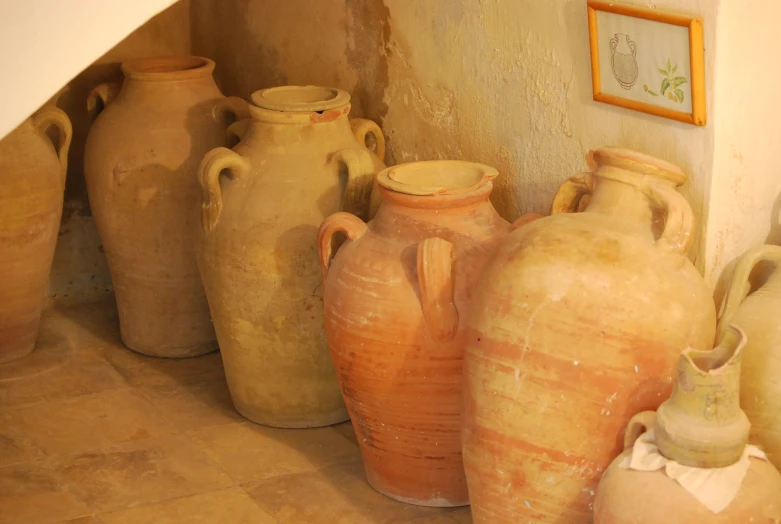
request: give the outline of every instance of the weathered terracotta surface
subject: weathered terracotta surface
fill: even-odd
[[[70,121],[63,111],[55,108],[46,108],[33,115],[0,141],[0,276],[0,362],[5,362],[25,356],[33,350],[38,333],[39,321],[56,242],[62,209],[67,159],[72,133]],[[59,129],[57,150],[45,133],[51,125]]]
[[[748,440],[748,422],[738,403],[739,393],[740,360],[744,354],[745,334],[731,327],[720,345],[712,351],[685,350],[681,357],[673,395],[660,406],[658,412],[644,412],[634,416],[628,425],[624,441],[625,451],[613,461],[599,484],[594,504],[594,524],[719,523],[781,522],[781,476],[771,463],[757,458],[749,458],[751,464],[736,497],[724,510],[717,514],[703,504],[661,469],[654,471],[640,471],[621,468],[619,464],[629,455],[636,440],[645,431],[653,429],[660,454],[680,464],[701,468],[723,468],[739,461]]]
[[[474,518],[476,523],[535,522],[583,522],[589,518],[594,491],[603,472],[621,449],[619,438],[630,417],[639,411],[655,409],[670,393],[675,365],[682,347],[712,348],[716,316],[711,294],[685,254],[695,226],[691,207],[673,188],[687,179],[677,167],[656,158],[627,150],[606,148],[591,153],[594,172],[565,182],[554,198],[551,215],[524,226],[505,239],[478,284],[467,323],[465,369],[464,458]],[[591,196],[583,212],[575,214],[583,196]]]
[[[363,120],[364,128],[354,134],[349,121],[349,93],[329,88],[289,86],[262,90],[252,94],[251,121],[238,123],[231,131],[241,140],[233,149],[218,148],[205,155],[199,174],[203,198],[199,262],[234,404],[240,413],[252,421],[278,427],[312,427],[332,424],[347,419],[323,330],[321,273],[317,260],[317,228],[325,217],[342,209],[366,217],[373,180],[382,163],[365,146],[363,129],[371,128],[380,141],[378,151],[384,155],[381,130],[375,124]]]
[[[781,467],[781,388],[781,323],[778,318],[781,307],[781,271],[776,267],[781,261],[781,247],[766,245],[751,249],[738,260],[721,313],[719,327],[720,333],[730,324],[736,325],[746,333],[748,339],[743,357],[740,402],[751,423],[751,442],[761,446],[776,467]],[[753,269],[762,262],[771,262],[774,266],[769,278],[760,288],[749,294],[750,288],[749,277]]]
[[[91,93],[88,104],[94,112],[105,106],[90,129],[85,152],[85,173],[90,204],[110,268],[119,311],[122,340],[129,348],[149,355],[165,357],[189,357],[215,350],[217,343],[195,258],[192,235],[198,216],[198,164],[206,152],[227,142],[226,128],[233,120],[246,116],[246,103],[239,98],[223,98],[212,77],[215,62],[201,57],[170,57],[132,60],[121,65],[126,79],[121,87],[104,83]]]
[[[512,227],[498,215],[488,199],[497,170],[486,165],[452,161],[434,161],[406,164],[386,169],[377,176],[382,203],[377,216],[367,225],[356,217],[342,212],[331,216],[322,223],[318,241],[325,282],[325,326],[331,354],[361,450],[369,482],[380,492],[403,502],[433,506],[453,506],[469,504],[461,451],[460,431],[462,368],[464,341],[459,319],[466,311],[476,279],[500,240]],[[343,231],[350,241],[341,246],[329,268],[333,236]]]

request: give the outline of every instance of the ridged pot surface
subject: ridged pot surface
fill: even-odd
[[[233,149],[219,148],[205,156],[200,173],[203,202],[202,221],[199,230],[199,264],[218,337],[230,391],[237,410],[251,421],[277,427],[310,427],[334,424],[348,419],[329,354],[323,328],[322,284],[316,245],[318,227],[326,216],[344,209],[366,216],[372,185],[377,171],[382,167],[380,160],[365,147],[365,135],[370,132],[383,139],[375,123],[359,119],[348,121],[349,95],[339,89],[288,86],[259,91],[253,95],[252,118],[232,128],[240,141]]]
[[[34,348],[38,332],[40,316],[55,249],[62,209],[68,151],[72,135],[70,122],[64,112],[55,108],[46,108],[33,115],[0,141],[0,275],[0,364],[28,355]],[[48,127],[53,125],[60,131],[57,150],[45,133]]]
[[[670,393],[674,371],[681,347],[712,348],[715,329],[715,309],[709,290],[685,255],[694,228],[691,208],[673,187],[686,179],[677,167],[649,156],[610,147],[595,152],[596,170],[584,177],[571,179],[558,190],[551,215],[526,225],[507,237],[480,279],[467,320],[465,370],[464,459],[475,522],[492,524],[528,520],[538,522],[586,522],[600,477],[620,449],[619,439],[630,417],[639,411],[656,409]],[[583,196],[591,197],[584,212],[575,213]],[[668,220],[658,219],[661,210]]]
[[[212,78],[213,62],[197,56],[132,60],[123,64],[125,80],[121,88],[108,84],[97,86],[87,104],[95,111],[104,106],[89,132],[85,153],[85,174],[92,213],[104,247],[116,296],[122,340],[129,348],[149,355],[163,357],[189,357],[216,350],[217,343],[194,253],[193,231],[199,217],[199,191],[196,170],[204,154],[213,148],[227,143],[226,128],[233,119],[246,116],[246,104],[239,99],[223,97]]]
[[[378,176],[383,201],[375,218],[368,224],[343,213],[328,218],[320,229],[320,256],[325,272],[325,326],[331,354],[364,460],[367,476],[372,486],[385,495],[407,503],[432,506],[455,506],[469,504],[462,459],[460,432],[464,339],[459,320],[466,311],[478,276],[500,240],[510,232],[512,226],[500,217],[488,200],[496,170],[487,166],[462,162],[437,161],[415,163],[389,168]],[[340,249],[327,269],[333,233],[345,231],[349,240]],[[455,187],[424,187],[425,182],[436,184],[436,178],[455,183]]]

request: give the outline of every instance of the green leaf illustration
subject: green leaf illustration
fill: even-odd
[[[675,90],[675,95],[677,96],[679,103],[682,103],[684,100],[684,93],[682,90],[678,89]]]
[[[682,85],[686,83],[687,83],[687,81],[686,77],[679,76],[672,79],[674,80],[671,81],[677,85]]]
[[[669,58],[668,57],[667,66],[667,71],[669,72],[671,68],[671,63]]]
[[[670,87],[671,83],[669,78],[665,78],[662,82],[660,90],[661,94],[665,95],[666,90]]]
[[[649,94],[653,96],[658,96],[658,94],[650,90],[649,89],[648,94]]]
[[[676,72],[677,68],[677,63],[672,69],[670,73],[670,74],[674,74]]]
[[[661,74],[666,75],[667,75],[667,71],[660,68],[658,70]]]

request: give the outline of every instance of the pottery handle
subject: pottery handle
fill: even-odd
[[[350,125],[355,137],[360,144],[369,149],[366,143],[366,137],[370,134],[374,137],[375,143],[374,153],[380,160],[384,161],[386,148],[385,138],[378,124],[371,120],[359,118],[350,119]]]
[[[551,214],[570,213],[578,212],[580,202],[583,197],[592,193],[593,187],[591,173],[585,173],[583,176],[570,178],[561,185],[554,196],[551,206]]]
[[[333,156],[332,161],[345,165],[347,170],[347,181],[341,204],[340,211],[351,213],[361,218],[366,218],[370,196],[375,177],[375,163],[367,149],[350,149],[337,151]]]
[[[57,153],[61,168],[61,176],[64,185],[67,172],[68,158],[68,154],[73,135],[71,123],[66,113],[60,109],[55,107],[50,107],[40,111],[33,116],[33,123],[35,127],[45,135],[48,127],[52,125],[56,126],[59,132],[59,136],[57,149]]]
[[[322,223],[319,229],[317,238],[318,256],[324,282],[326,277],[331,260],[332,250],[332,238],[335,233],[340,231],[344,233],[349,240],[353,241],[363,236],[367,230],[367,225],[359,218],[352,214],[344,212],[338,212],[326,218]]]
[[[644,433],[654,428],[657,415],[655,411],[644,411],[633,416],[630,420],[625,431],[624,442],[624,448],[625,450],[633,447],[637,439]]]
[[[247,133],[252,121],[251,117],[243,120],[238,120],[227,127],[226,134],[229,147],[233,147],[243,140]]]
[[[636,56],[636,44],[634,41],[628,40],[628,45],[630,48],[632,52],[633,56]]]
[[[223,206],[221,188],[219,182],[220,176],[226,169],[231,179],[241,178],[247,175],[249,171],[249,162],[237,153],[225,147],[218,147],[208,152],[204,157],[199,167],[198,176],[202,194],[202,212],[201,216],[202,226],[205,232],[211,232],[215,228]]]
[[[687,251],[693,239],[695,220],[693,212],[687,200],[672,187],[659,184],[649,184],[642,189],[652,203],[666,210],[666,218],[663,232],[657,240],[656,245],[663,249],[683,254]]]
[[[536,213],[528,213],[523,215],[514,221],[511,226],[512,231],[519,229],[525,225],[534,221],[540,218],[543,218],[543,215]]]
[[[614,52],[615,52],[618,42],[618,41],[617,37],[615,37],[610,39],[610,43],[611,51]]]
[[[97,86],[88,94],[86,103],[88,114],[94,118],[98,116],[108,104],[112,102],[120,92],[121,86],[119,83],[108,82]]]
[[[217,122],[224,123],[226,127],[235,122],[249,118],[250,116],[248,103],[242,98],[234,96],[229,96],[218,100],[215,104],[212,110],[212,116]]]
[[[750,291],[749,277],[754,267],[762,261],[770,261],[781,264],[781,247],[772,245],[762,245],[751,249],[745,253],[739,258],[732,275],[731,282],[723,300],[719,318],[719,332],[723,331],[723,327],[728,325],[733,315]]]
[[[459,315],[454,302],[453,255],[453,246],[450,242],[434,236],[423,241],[418,245],[417,254],[417,271],[422,309],[430,335],[438,342],[446,342],[453,339],[458,329]]]

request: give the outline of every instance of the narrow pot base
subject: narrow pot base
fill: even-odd
[[[239,405],[234,399],[233,403],[238,413],[252,422],[265,426],[284,429],[303,429],[330,426],[350,420],[346,408],[337,411],[304,418],[279,418],[269,417],[247,409]]]
[[[0,364],[8,363],[19,359],[29,355],[31,353],[32,353],[35,347],[35,341],[33,343],[25,347],[20,350],[16,350],[11,352],[0,352]]]
[[[179,359],[195,357],[207,354],[218,350],[219,346],[216,340],[201,344],[190,346],[174,348],[169,348],[161,349],[148,347],[133,343],[127,341],[123,334],[121,337],[122,342],[128,349],[144,355],[153,357]]]
[[[391,499],[407,504],[428,507],[442,507],[440,508],[470,506],[470,503],[468,499],[461,502],[457,501],[455,502],[442,498],[433,498],[425,500],[395,494],[385,489],[381,488],[377,485],[376,475],[365,468],[368,483],[374,490]]]

